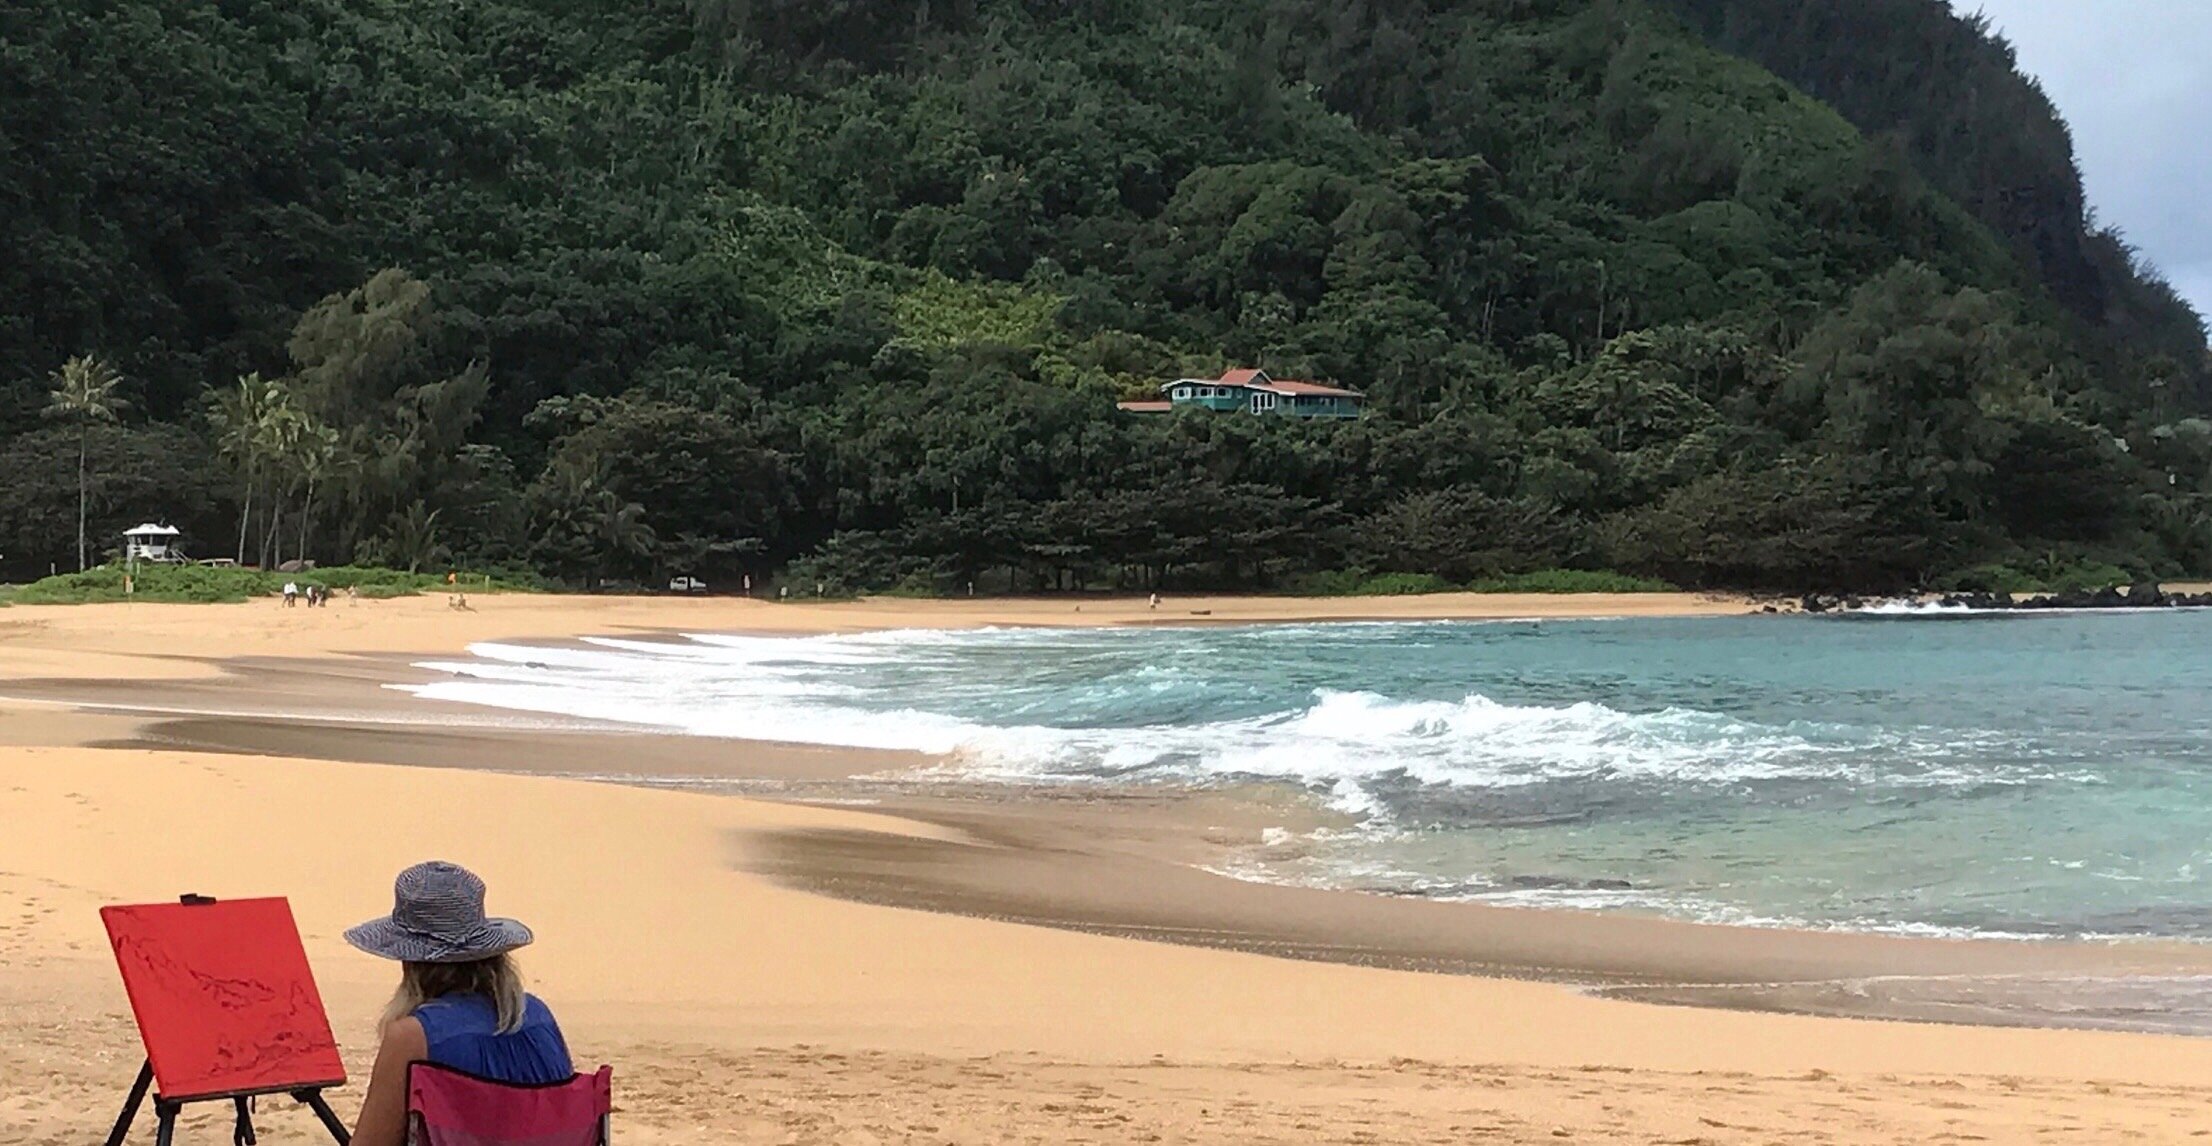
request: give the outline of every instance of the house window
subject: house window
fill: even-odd
[[[1173,393],[1173,397],[1177,399],[1187,399],[1190,395],[1191,387],[1177,387]]]

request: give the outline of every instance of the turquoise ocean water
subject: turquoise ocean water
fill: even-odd
[[[1257,849],[1236,875],[1473,901],[1634,910],[1716,921],[1943,934],[2212,937],[2212,612],[1764,617],[1593,622],[1360,624],[1095,630],[912,631],[801,639],[701,634],[680,642],[600,640],[565,648],[481,645],[465,660],[433,663],[426,697],[651,725],[694,734],[944,752],[947,776],[1091,785],[1282,783],[1345,812],[1348,825]]]

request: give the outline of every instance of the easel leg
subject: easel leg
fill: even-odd
[[[180,1107],[157,1099],[156,1103],[157,1119],[156,1146],[172,1146],[176,1117]]]
[[[251,1100],[246,1097],[235,1097],[234,1101],[236,1110],[236,1121],[234,1131],[234,1146],[256,1146],[256,1137],[251,1115]]]
[[[320,1091],[311,1089],[293,1092],[293,1097],[311,1108],[339,1146],[350,1146],[350,1134],[326,1102]]]
[[[106,1146],[121,1146],[152,1082],[152,1068],[149,1060],[142,1065],[119,1116],[106,1142]]]

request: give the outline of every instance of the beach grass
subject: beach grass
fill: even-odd
[[[1429,574],[1395,573],[1372,573],[1361,570],[1342,570],[1296,578],[1291,587],[1296,594],[1312,596],[1405,596],[1460,592],[1507,594],[1652,593],[1677,591],[1674,585],[1658,580],[1605,571],[1550,569],[1478,579],[1466,584]]]
[[[445,575],[365,566],[340,566],[289,573],[248,568],[142,564],[127,592],[124,569],[112,563],[80,572],[52,576],[11,589],[0,601],[28,605],[82,604],[134,600],[170,603],[236,603],[280,593],[284,584],[316,585],[335,590],[353,589],[366,598],[391,598],[447,588]],[[530,591],[540,586],[494,575],[472,573],[464,576],[458,587],[471,592]]]
[[[1550,594],[1600,593],[1654,593],[1678,591],[1678,587],[1662,580],[1606,571],[1551,569],[1476,580],[1466,588],[1476,593],[1527,593]]]

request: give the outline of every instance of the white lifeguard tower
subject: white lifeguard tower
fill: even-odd
[[[148,523],[127,530],[124,534],[125,541],[124,554],[126,565],[140,562],[164,564],[184,564],[188,559],[175,542],[181,531],[172,527]]]

